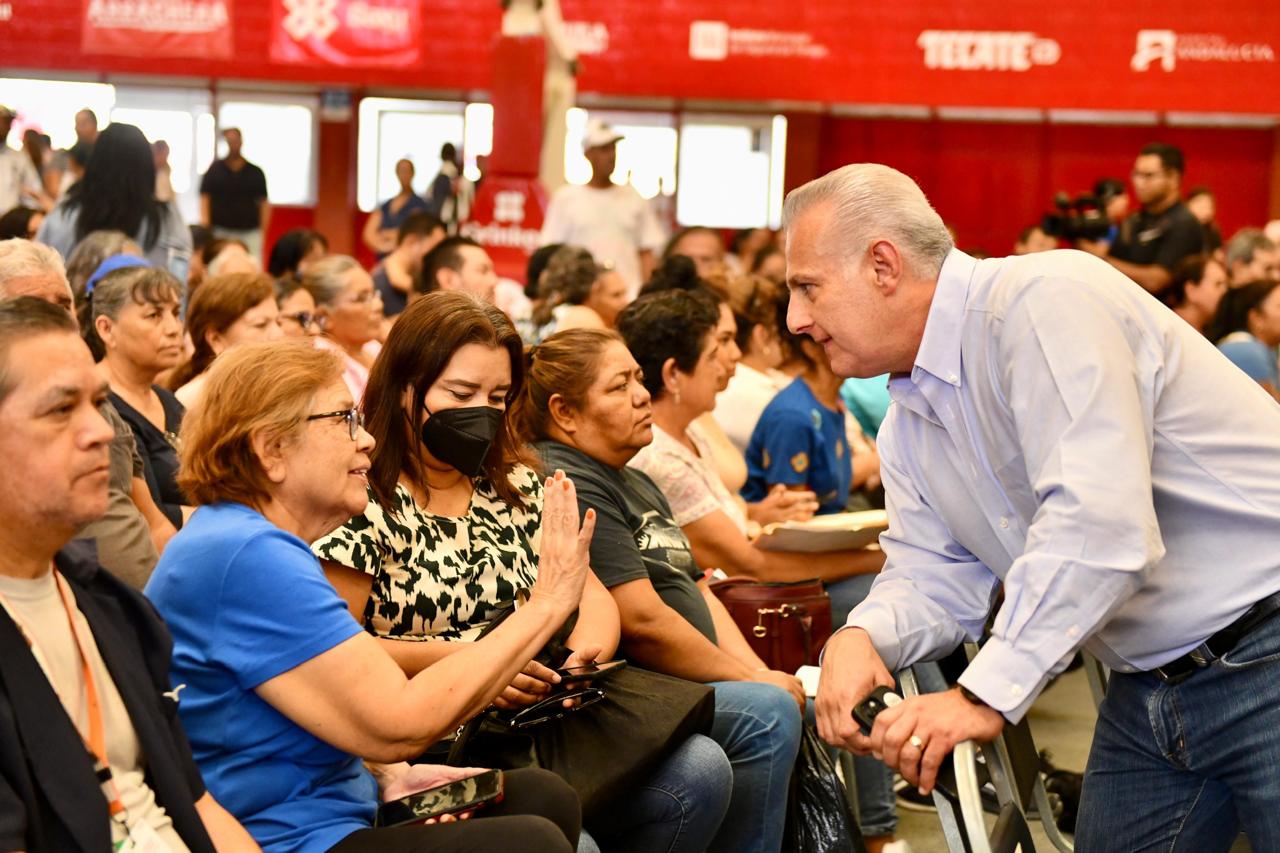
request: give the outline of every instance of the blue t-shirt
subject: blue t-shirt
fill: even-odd
[[[260,699],[253,689],[357,635],[362,630],[326,578],[306,542],[276,527],[257,511],[240,504],[225,503],[200,508],[168,544],[145,590],[167,623],[174,639],[172,683],[181,686],[179,713],[207,787],[269,853],[326,851],[348,835],[372,825],[378,798],[377,785],[360,760],[320,740]]]
[[[1277,353],[1257,338],[1245,332],[1236,332],[1219,342],[1218,347],[1229,360],[1256,381],[1272,383],[1273,387],[1280,386],[1278,379]]]
[[[748,479],[740,494],[748,503],[763,500],[773,484],[805,485],[815,492],[820,505],[819,515],[845,511],[853,478],[851,456],[845,431],[843,413],[828,408],[818,401],[802,378],[797,378],[774,397],[765,409],[753,432],[746,451]]]
[[[866,436],[874,440],[887,413],[891,400],[888,388],[888,373],[872,378],[849,378],[842,384],[840,392],[845,405],[857,420]]]

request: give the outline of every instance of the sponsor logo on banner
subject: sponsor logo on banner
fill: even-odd
[[[346,67],[379,67],[402,68],[418,64],[421,59],[422,24],[420,3],[415,0],[274,0],[271,59],[276,62]]]
[[[917,46],[923,50],[925,68],[937,70],[969,70],[1026,72],[1039,65],[1055,65],[1061,57],[1061,47],[1056,40],[1039,36],[1032,32],[1008,31],[967,31],[925,30],[917,38]]]
[[[229,58],[232,53],[231,0],[85,0],[81,48],[87,53],[130,55],[176,56],[187,58]]]
[[[490,255],[500,276],[523,281],[528,258],[540,245],[540,234],[547,203],[546,192],[535,177],[513,177],[502,175],[490,175],[480,186],[471,209],[470,219],[459,228],[460,234],[478,241]]]
[[[1190,34],[1178,33],[1172,30],[1140,30],[1137,35],[1135,50],[1131,60],[1131,69],[1136,72],[1148,71],[1154,63],[1167,72],[1174,71],[1178,61],[1189,62],[1212,62],[1243,63],[1276,62],[1274,47],[1266,43],[1233,43],[1221,34]]]
[[[601,22],[571,21],[564,21],[564,27],[566,38],[578,55],[600,55],[606,53],[609,47],[610,34],[607,25]]]
[[[738,56],[817,59],[826,58],[830,52],[827,46],[817,41],[811,33],[803,31],[788,31],[745,28],[733,28],[725,21],[693,21],[690,27],[689,54],[692,59],[702,61],[722,61]]]

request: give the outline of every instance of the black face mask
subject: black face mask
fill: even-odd
[[[421,436],[424,446],[434,457],[470,477],[478,476],[491,447],[503,426],[505,411],[489,406],[445,409],[437,413],[427,412],[431,417],[422,425]]]

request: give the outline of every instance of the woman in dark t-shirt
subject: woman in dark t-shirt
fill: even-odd
[[[721,603],[709,592],[686,539],[659,488],[644,474],[625,465],[652,437],[651,399],[634,358],[616,332],[579,329],[557,333],[530,350],[524,388],[514,413],[523,438],[534,441],[547,466],[564,470],[578,489],[579,506],[596,510],[597,525],[591,548],[591,567],[613,596],[621,617],[622,648],[627,657],[643,667],[715,686],[717,708],[711,735],[724,747],[734,771],[734,785],[728,813],[710,849],[718,851],[777,851],[781,846],[788,782],[799,744],[804,692],[798,680],[786,673],[770,670],[753,651]]]
[[[172,393],[156,384],[159,374],[176,366],[183,357],[183,326],[180,316],[181,284],[166,271],[151,267],[144,259],[121,255],[106,259],[98,269],[107,273],[90,277],[86,290],[92,307],[92,325],[83,332],[110,387],[110,400],[132,429],[144,464],[145,478],[154,501],[174,527],[182,527],[184,497],[176,485],[177,459],[177,437],[185,409]]]

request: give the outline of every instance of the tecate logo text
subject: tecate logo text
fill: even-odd
[[[1057,63],[1062,55],[1059,43],[1052,39],[1042,38],[1031,32],[925,30],[917,39],[917,44],[924,52],[925,66],[930,69],[947,70],[977,70],[1025,72],[1037,65],[1052,65]]]

